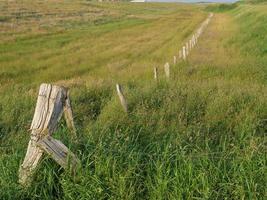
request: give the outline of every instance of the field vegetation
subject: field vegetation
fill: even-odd
[[[267,115],[267,4],[238,4],[231,7],[198,5],[147,3],[142,4],[122,3],[98,3],[86,1],[24,1],[0,2],[0,175],[0,199],[250,199],[265,199],[267,195],[266,149]],[[30,188],[21,188],[18,183],[18,169],[25,155],[29,136],[28,130],[33,116],[39,86],[42,81],[66,86],[70,88],[76,126],[78,130],[78,142],[72,141],[64,121],[62,121],[55,135],[81,159],[82,167],[73,179],[68,170],[61,169],[49,156],[44,158]],[[187,61],[179,61],[177,65],[172,64],[172,60],[184,43],[207,17],[210,11],[215,12],[215,16],[201,37],[195,49],[191,52]],[[115,86],[117,82],[121,83],[129,104],[129,115],[124,113],[115,92]],[[171,62],[171,76],[169,80],[164,77],[163,68],[165,62]],[[159,81],[153,80],[153,66],[159,66]]]

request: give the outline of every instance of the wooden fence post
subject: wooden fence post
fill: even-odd
[[[79,161],[76,157],[64,144],[59,141],[52,138],[51,136],[56,129],[59,121],[64,112],[68,127],[71,128],[74,137],[76,137],[76,130],[74,126],[68,90],[66,88],[49,84],[41,84],[38,97],[34,115],[31,126],[31,135],[26,154],[23,162],[19,170],[19,183],[25,186],[29,185],[32,177],[38,164],[42,157],[45,152],[49,154],[56,162],[64,168],[71,166],[73,170],[79,165]]]
[[[169,78],[170,76],[170,66],[168,62],[164,65],[164,69],[166,77]]]
[[[187,47],[183,46],[183,60],[186,60],[186,48]]]
[[[127,113],[128,111],[128,107],[127,102],[122,90],[121,86],[118,84],[116,84],[117,93],[119,97],[120,101],[124,111]]]
[[[189,50],[191,50],[191,38],[189,41]]]
[[[186,46],[186,53],[188,57],[189,54],[189,45],[187,41]]]
[[[158,71],[157,67],[154,67],[154,79],[157,80],[158,78]]]
[[[173,60],[174,64],[178,63],[177,62],[177,57],[175,56],[174,55]]]

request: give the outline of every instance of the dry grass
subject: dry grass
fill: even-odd
[[[31,4],[31,0],[21,3],[17,2],[10,5],[10,9],[4,12],[3,16],[11,15],[10,19],[11,23],[16,19],[16,27],[6,30],[1,36],[1,84],[16,84],[22,81],[24,86],[28,83],[32,84],[47,81],[47,82],[77,78],[87,79],[92,76],[101,79],[117,80],[130,77],[138,77],[146,73],[152,66],[161,64],[176,54],[183,41],[196,27],[206,16],[199,8],[186,5],[175,5],[157,4],[141,5],[124,3],[120,4],[106,3],[108,4],[99,4],[82,2],[74,3],[66,2],[62,3],[46,2],[45,4],[36,2]],[[34,12],[29,19],[24,19],[23,17],[15,18],[12,13],[20,12],[25,7]],[[94,19],[83,19],[83,16],[73,16],[73,12],[78,11],[82,11]],[[43,28],[42,23],[49,24],[47,20],[56,23],[48,28]],[[71,25],[72,21],[66,16],[72,16],[76,21],[74,26]],[[98,17],[100,18],[101,23],[96,23]],[[66,23],[69,23],[69,28],[64,27]],[[98,12],[106,14],[98,16]],[[92,15],[90,10],[95,10]],[[59,14],[59,18],[53,16]],[[49,15],[50,12],[55,15]],[[31,20],[34,20],[33,25]]]

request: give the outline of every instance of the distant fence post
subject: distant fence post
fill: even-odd
[[[187,47],[183,46],[183,60],[186,60],[186,48]]]
[[[116,88],[117,92],[118,95],[122,106],[124,111],[127,113],[128,111],[128,105],[125,97],[122,90],[121,86],[118,84],[116,84]]]
[[[178,63],[177,62],[177,57],[175,56],[174,55],[173,60],[174,64]]]
[[[164,69],[166,77],[169,78],[170,76],[170,66],[168,62],[164,65]]]
[[[189,43],[189,50],[193,49],[192,48],[192,42],[190,38]]]
[[[76,168],[79,163],[79,161],[75,155],[62,143],[60,141],[53,138],[51,136],[56,129],[58,122],[64,113],[68,127],[70,127],[75,138],[76,136],[76,130],[74,126],[68,90],[66,88],[49,84],[41,84],[38,97],[34,115],[31,126],[31,137],[28,146],[27,152],[25,156],[24,160],[19,170],[19,183],[24,186],[29,185],[32,177],[37,166],[42,157],[45,152],[49,154],[56,162],[64,168],[71,166],[73,170]]]
[[[157,67],[154,67],[154,79],[157,80],[158,78],[158,71]]]

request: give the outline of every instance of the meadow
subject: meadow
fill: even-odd
[[[265,199],[267,195],[266,149],[267,115],[267,5],[239,3],[234,6],[211,6],[196,4],[149,3],[145,4],[121,3],[99,3],[87,1],[40,1],[25,0],[21,1],[0,1],[0,178],[0,199],[251,199]],[[73,178],[68,171],[61,168],[48,156],[44,158],[30,188],[22,188],[18,183],[18,169],[25,155],[30,135],[28,130],[33,116],[39,85],[44,82],[51,83],[69,87],[74,113],[74,119],[78,134],[78,142],[72,141],[63,119],[55,135],[75,153],[81,161],[82,167]],[[215,13],[214,17],[187,60],[174,65],[172,60],[184,43],[207,17],[210,11]],[[124,113],[115,92],[115,83],[121,83],[129,104],[129,114]],[[171,62],[171,77],[167,81],[163,72],[163,65],[167,62]],[[159,79],[157,83],[153,78],[153,66],[159,67]]]

